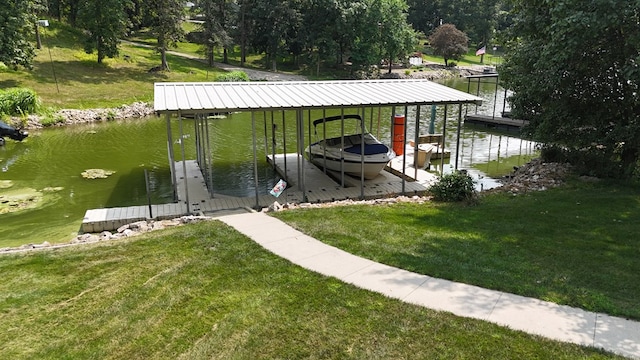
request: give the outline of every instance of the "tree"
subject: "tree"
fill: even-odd
[[[510,99],[513,116],[531,121],[526,134],[552,148],[560,151],[584,171],[595,175],[624,176],[638,175],[640,147],[640,26],[640,0],[597,0],[591,1],[569,0],[553,2],[538,0],[520,0],[515,2],[515,23],[511,30],[508,55],[501,70],[501,77],[505,86],[514,92]]]
[[[404,0],[378,0],[373,3],[379,6],[380,14],[379,14],[381,21],[378,23],[381,31],[381,45],[382,57],[388,59],[388,73],[392,72],[392,65],[395,60],[399,58],[403,58],[414,49],[417,43],[417,35],[407,21],[407,6]]]
[[[30,69],[35,55],[35,51],[31,40],[35,40],[36,13],[40,11],[44,8],[39,1],[29,0],[23,0],[19,1],[11,0],[0,0],[0,61],[13,68],[23,66]]]
[[[293,38],[292,33],[292,29],[297,28],[302,21],[302,15],[300,11],[298,2],[291,0],[265,0],[255,2],[254,6],[251,11],[251,17],[253,20],[251,42],[256,50],[266,53],[267,57],[267,63],[271,64],[272,70],[277,70],[276,62],[278,57],[287,54],[287,41]]]
[[[468,37],[461,31],[457,29],[455,25],[451,24],[443,24],[437,28],[429,38],[430,44],[436,54],[444,57],[445,66],[449,66],[448,60],[451,59],[457,60],[468,51]]]
[[[170,47],[175,47],[180,40],[184,37],[184,32],[181,25],[185,14],[184,1],[180,0],[147,0],[145,3],[148,20],[151,32],[157,38],[157,45],[156,50],[161,54],[161,62],[160,69],[169,71],[170,69],[166,56],[167,52]]]
[[[48,6],[48,14],[53,17],[54,17],[59,21],[66,19],[71,26],[76,27],[78,18],[78,13],[81,3],[85,0],[47,0]]]
[[[481,43],[484,45],[492,40],[494,30],[496,27],[498,10],[510,1],[504,0],[434,0],[430,1],[418,0],[408,0],[409,8],[409,20],[414,28],[426,34],[431,33],[444,22],[453,24],[467,35],[472,43],[476,44]]]
[[[408,12],[408,21],[412,24],[413,28],[426,34],[433,32],[433,30],[439,26],[442,18],[439,1],[410,0],[406,0],[409,7]]]
[[[351,4],[351,10],[346,18],[353,29],[351,48],[352,69],[369,72],[373,65],[379,65],[382,59],[387,60],[390,72],[392,63],[399,58],[403,58],[407,53],[413,51],[416,44],[416,33],[407,22],[406,3],[402,0],[363,0]]]
[[[86,32],[85,52],[90,53],[97,51],[97,61],[100,65],[106,57],[114,57],[118,55],[118,46],[120,42],[120,38],[126,33],[128,21],[127,20],[126,5],[128,5],[128,0],[103,0],[99,1],[85,0],[80,3],[78,13],[79,22]]]
[[[234,3],[228,0],[201,0],[198,5],[199,9],[204,17],[204,21],[202,25],[202,37],[201,42],[204,46],[208,61],[209,66],[213,66],[214,61],[213,52],[216,46],[221,46],[223,49],[223,62],[228,64],[228,49],[232,44],[232,40],[229,29],[231,28],[232,19],[234,19],[237,8]]]

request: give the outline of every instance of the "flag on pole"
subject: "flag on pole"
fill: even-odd
[[[486,52],[486,46],[484,46],[482,47],[476,51],[476,56],[484,55]]]
[[[287,185],[287,184],[282,178],[274,187],[270,192],[270,194],[276,197],[280,197],[279,196],[285,189]]]

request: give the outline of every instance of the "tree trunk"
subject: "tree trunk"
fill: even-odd
[[[244,1],[242,2],[241,13],[241,27],[242,25],[241,34],[241,39],[240,43],[241,47],[241,67],[243,67],[246,61],[246,31],[245,14],[245,10]]]
[[[638,152],[636,148],[625,147],[622,152],[621,157],[623,169],[627,176],[632,176],[636,169],[636,165],[638,162]]]
[[[228,58],[228,49],[225,45],[225,47],[223,47],[223,63],[227,64],[229,63]]]
[[[160,52],[161,58],[161,70],[163,70],[170,71],[169,64],[168,64],[166,55],[167,49],[166,42],[163,34],[159,34],[157,41],[158,45],[158,51]]]
[[[213,47],[209,45],[207,47],[207,53],[208,65],[209,67],[213,67],[214,65],[214,58]]]
[[[166,48],[162,47],[164,48],[161,48],[161,67],[163,70],[170,71],[170,68],[167,60],[166,53]]]
[[[39,29],[39,25],[36,21],[35,27],[35,31],[37,44],[36,48],[39,49],[43,48],[42,47],[42,44]]]

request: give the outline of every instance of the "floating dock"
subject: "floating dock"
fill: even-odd
[[[186,179],[189,192],[187,197],[184,191],[184,171],[182,167],[182,162],[175,162],[177,180],[178,202],[165,204],[151,204],[151,213],[149,205],[95,209],[91,209],[86,211],[81,227],[81,231],[94,233],[115,230],[124,225],[143,220],[160,220],[171,219],[192,214],[212,215],[218,212],[241,211],[249,211],[258,204],[265,207],[273,203],[274,197],[270,195],[264,195],[257,197],[234,197],[214,194],[212,199],[206,188],[200,168],[195,160],[185,161],[187,175]]]
[[[499,117],[484,115],[480,115],[477,114],[473,115],[465,115],[464,120],[465,124],[475,124],[482,125],[487,127],[504,129],[510,131],[518,131],[524,126],[528,125],[528,121],[515,119],[504,117]]]
[[[288,180],[288,187],[279,198],[284,200],[273,199],[282,202],[300,203],[305,202],[316,203],[350,199],[371,199],[403,195],[424,195],[428,187],[426,178],[435,181],[436,176],[422,170],[426,174],[422,183],[411,176],[403,178],[389,171],[383,171],[374,179],[366,180],[362,184],[360,178],[344,175],[344,180],[339,172],[325,171],[303,158],[299,159],[303,170],[303,175],[298,172],[298,154],[277,154],[274,161],[271,155],[267,160],[276,166],[280,174]],[[304,181],[304,189],[298,183],[299,178]],[[391,170],[390,165],[386,169]],[[286,176],[284,171],[286,167]]]
[[[375,179],[365,180],[362,187],[359,179],[345,175],[343,188],[339,173],[325,172],[297,154],[277,154],[274,161],[270,155],[267,160],[276,166],[277,170],[289,182],[286,190],[277,198],[268,194],[257,197],[234,197],[215,194],[212,199],[207,189],[201,170],[195,160],[186,161],[186,179],[181,161],[175,163],[178,197],[177,203],[94,209],[87,210],[82,223],[81,231],[94,233],[115,230],[124,225],[139,221],[171,219],[186,215],[195,214],[211,215],[233,211],[250,211],[257,207],[268,207],[276,201],[283,203],[317,203],[351,199],[374,199],[402,195],[423,195],[430,184],[436,180],[436,176],[421,169],[415,169],[407,164],[405,177],[398,176],[403,164],[401,160],[389,164],[388,171],[383,171]],[[304,189],[297,184],[299,175],[304,177]],[[298,158],[304,173],[299,174]],[[188,194],[185,193],[184,181],[187,181]],[[413,156],[406,163],[413,164]]]

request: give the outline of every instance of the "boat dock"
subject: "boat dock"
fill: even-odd
[[[409,176],[404,179],[391,172],[392,168],[401,165],[387,165],[387,171],[382,171],[375,179],[365,180],[361,189],[361,178],[344,175],[344,188],[342,185],[342,177],[339,172],[325,171],[312,164],[305,159],[301,159],[303,170],[305,189],[297,184],[299,176],[297,162],[298,156],[294,154],[276,154],[275,159],[275,164],[280,175],[285,177],[285,159],[286,161],[286,178],[289,179],[287,188],[280,198],[284,198],[284,202],[298,203],[305,202],[316,203],[350,199],[371,199],[402,195],[424,195],[429,185],[438,178],[432,174],[420,169],[420,180],[416,181],[411,175],[413,171],[407,171]],[[270,155],[267,160],[273,164],[273,160]]]
[[[82,231],[93,233],[115,230],[124,225],[139,221],[171,219],[191,214],[212,215],[234,211],[250,211],[258,207],[268,207],[276,201],[283,203],[317,203],[351,199],[372,199],[402,195],[421,195],[425,193],[429,185],[438,178],[422,169],[415,169],[407,164],[405,180],[397,175],[402,167],[402,158],[389,164],[388,171],[382,171],[379,176],[371,180],[366,180],[361,188],[359,179],[346,175],[344,177],[344,187],[341,186],[340,173],[326,172],[301,157],[300,162],[304,174],[298,174],[298,156],[294,154],[276,154],[275,164],[279,173],[289,181],[285,191],[277,198],[269,194],[257,197],[236,197],[214,194],[212,199],[207,189],[201,170],[195,160],[185,161],[189,194],[185,194],[183,162],[175,162],[175,169],[177,176],[178,202],[174,203],[95,209],[87,210],[81,226]],[[299,176],[304,176],[305,189],[297,184]],[[273,160],[270,155],[267,160],[273,164]],[[412,157],[406,162],[412,165]]]
[[[524,126],[528,125],[528,121],[515,119],[504,117],[500,117],[484,115],[475,114],[473,115],[465,115],[464,120],[465,124],[475,124],[482,125],[487,127],[496,128],[502,129],[510,131],[518,131]]]
[[[143,220],[160,220],[171,219],[192,214],[212,215],[218,212],[227,212],[231,210],[241,210],[246,209],[246,211],[256,206],[256,197],[234,197],[215,194],[213,198],[208,194],[202,175],[196,160],[186,161],[188,196],[184,193],[184,172],[182,168],[182,162],[175,162],[175,167],[177,178],[178,202],[174,203],[145,205],[136,206],[92,209],[86,211],[81,227],[81,231],[94,233],[115,230],[124,225]],[[258,198],[257,202],[262,206],[268,206],[273,203],[273,195],[263,195]],[[187,198],[189,203],[187,207]]]

